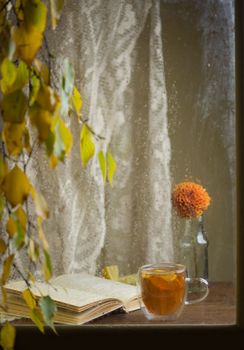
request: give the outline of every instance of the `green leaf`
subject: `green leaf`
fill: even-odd
[[[112,155],[108,150],[107,155],[108,172],[108,179],[112,187],[114,174],[115,173],[116,169],[116,163],[112,156]]]
[[[63,74],[61,84],[61,89],[60,93],[61,99],[61,116],[65,116],[68,115],[69,109],[69,101],[72,95],[74,84],[74,71],[73,66],[69,63],[68,59],[64,59],[63,70]]]
[[[4,350],[13,350],[14,348],[16,333],[16,332],[15,328],[8,322],[7,321],[1,329],[0,334],[0,343]]]
[[[22,123],[24,120],[28,104],[27,98],[24,93],[20,90],[19,90],[7,95],[5,95],[1,103],[1,110],[3,119],[5,122],[18,123]]]
[[[28,307],[32,310],[35,308],[36,308],[36,299],[34,295],[28,287],[27,289],[22,292],[22,296],[26,303]]]
[[[51,12],[52,24],[52,28],[55,29],[59,20],[60,20],[61,15],[64,3],[64,0],[50,0]]]
[[[106,165],[106,159],[102,151],[100,150],[98,153],[98,157],[101,171],[102,173],[103,179],[105,182],[106,178],[106,170],[107,172]]]
[[[7,281],[9,277],[11,270],[14,257],[13,253],[12,255],[9,255],[4,261],[3,265],[3,269],[1,279],[1,284],[3,284],[4,285]]]
[[[30,317],[35,324],[42,333],[44,333],[44,325],[42,313],[36,308],[32,310],[31,309],[30,316]]]
[[[43,318],[46,324],[51,327],[54,331],[55,332],[54,324],[53,323],[55,314],[57,310],[57,308],[55,303],[48,295],[40,298],[39,303],[40,308],[43,316]]]
[[[85,167],[88,162],[93,156],[95,152],[95,146],[93,142],[91,137],[91,133],[86,124],[84,124],[81,131],[80,138],[80,151],[82,162],[82,163]]]

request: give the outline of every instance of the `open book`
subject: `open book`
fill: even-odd
[[[117,309],[121,309],[127,312],[139,309],[139,304],[136,286],[129,285],[90,275],[85,273],[79,274],[66,274],[52,279],[49,284],[37,281],[31,289],[35,296],[48,295],[56,302],[57,308],[57,312],[54,321],[58,323],[69,324],[83,324]],[[8,297],[8,314],[23,317],[29,317],[29,309],[26,305],[21,295],[22,291],[26,290],[26,284],[22,281],[12,281],[5,286]]]

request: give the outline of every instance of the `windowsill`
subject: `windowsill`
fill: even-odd
[[[87,325],[154,325],[234,325],[236,321],[235,291],[234,290],[233,284],[225,282],[212,282],[210,285],[208,297],[202,302],[194,305],[186,305],[180,317],[175,321],[162,322],[158,321],[150,321],[146,319],[141,311],[135,311],[128,314],[120,313],[113,313],[102,317],[86,324]],[[21,319],[14,321],[14,325],[31,324],[31,321],[26,319]]]

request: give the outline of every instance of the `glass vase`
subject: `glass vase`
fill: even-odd
[[[207,235],[204,226],[203,215],[198,218],[194,219],[187,219],[185,222],[185,226],[183,234],[180,240],[180,263],[184,264],[186,267],[188,277],[192,278],[196,277],[199,278],[203,278],[208,281],[209,277],[208,268],[208,249],[209,243]]]

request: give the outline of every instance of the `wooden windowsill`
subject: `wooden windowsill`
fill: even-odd
[[[82,327],[88,325],[159,325],[163,324],[170,325],[225,325],[231,325],[236,323],[236,317],[235,294],[233,284],[224,282],[214,282],[210,283],[209,294],[205,300],[200,303],[191,305],[186,305],[181,315],[177,320],[164,322],[160,321],[148,321],[140,310],[132,312],[128,314],[115,312],[111,314],[106,315],[81,326]],[[14,321],[14,325],[29,324],[33,323],[28,319],[19,319]]]

